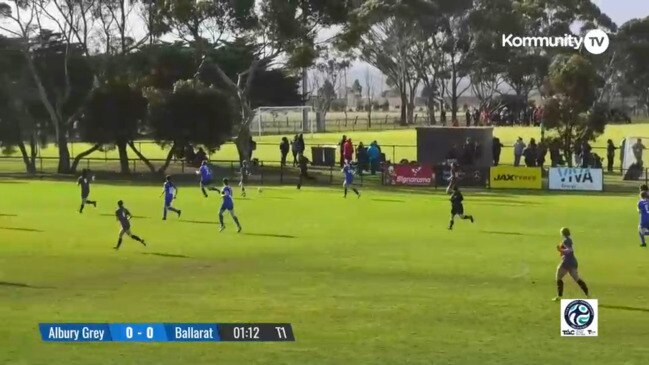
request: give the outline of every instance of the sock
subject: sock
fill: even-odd
[[[91,205],[96,206],[96,201],[94,201],[86,200],[87,205],[88,204],[93,204]]]
[[[462,218],[464,220],[472,219],[471,218],[471,216],[467,215],[463,215]]]
[[[557,291],[558,297],[562,297],[563,295],[564,284],[562,280],[557,280]]]
[[[360,195],[359,191],[355,188],[352,188],[352,189],[355,193],[356,195]]]
[[[581,279],[577,281],[577,283],[585,294],[588,295],[589,295],[589,291],[587,286],[585,282]]]
[[[449,228],[452,228],[454,225],[454,219],[451,219],[449,224]]]
[[[201,190],[204,196],[206,197],[208,196],[206,191],[204,187],[201,187]]]
[[[245,187],[242,186],[241,190],[242,188],[242,196],[246,197],[245,196],[246,194],[246,190]]]
[[[346,186],[344,189],[344,197],[346,197],[348,192],[348,188]]]
[[[233,219],[237,226],[240,227],[241,227],[240,223],[239,222],[238,217],[234,216],[233,215]]]
[[[117,246],[115,248],[119,249],[122,243],[122,238],[119,238],[118,241]]]
[[[646,245],[645,238],[644,234],[641,231],[639,234],[642,245]],[[83,209],[83,206],[82,207]]]
[[[224,226],[223,216],[221,213],[219,216],[219,221],[221,226]]]
[[[81,213],[82,213],[84,208],[84,204],[81,204],[79,211]],[[642,235],[641,236],[642,238]]]
[[[171,207],[170,207],[167,209],[173,212],[178,213],[179,211],[178,209]]]
[[[144,244],[144,240],[138,236],[136,235],[132,235],[131,238],[143,244]]]
[[[168,208],[166,207],[164,208],[163,209],[163,220],[167,218],[167,214]]]

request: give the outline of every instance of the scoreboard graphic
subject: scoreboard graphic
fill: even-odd
[[[295,340],[291,324],[285,323],[41,323],[39,326],[41,338],[44,342],[291,342]]]

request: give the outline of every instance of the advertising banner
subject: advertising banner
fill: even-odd
[[[490,171],[490,188],[511,189],[542,189],[542,169],[539,167],[525,167],[503,166],[493,166]]]
[[[384,183],[387,185],[408,186],[432,186],[434,182],[434,176],[432,167],[430,165],[410,164],[395,164],[388,167],[385,175],[385,179]]]
[[[603,191],[603,169],[581,168],[558,167],[549,169],[549,190],[555,190],[582,191]]]

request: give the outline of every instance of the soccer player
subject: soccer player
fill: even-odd
[[[578,270],[578,263],[575,256],[573,246],[573,242],[571,238],[571,234],[569,228],[561,228],[560,233],[562,237],[562,244],[557,246],[557,250],[560,252],[561,258],[561,262],[557,268],[556,274],[557,292],[557,296],[552,300],[559,301],[563,295],[564,284],[562,279],[567,273],[572,277],[588,298],[589,290],[585,282],[579,277]]]
[[[206,190],[216,191],[220,191],[216,188],[208,186],[212,183],[212,172],[208,164],[207,160],[203,160],[200,168],[196,172],[197,175],[200,175],[200,184],[201,190],[205,198],[209,197]]]
[[[354,172],[349,162],[346,161],[342,170],[344,177],[345,178],[343,184],[344,192],[344,196],[346,199],[348,191],[348,188],[351,187],[351,188],[357,196],[359,199],[361,195],[359,191],[353,186]]]
[[[225,228],[223,214],[226,210],[229,211],[234,221],[238,228],[237,232],[241,232],[241,226],[237,217],[234,212],[234,208],[232,188],[229,185],[229,181],[226,177],[223,181],[223,188],[221,189],[222,203],[219,213],[220,231],[223,231]]]
[[[124,207],[124,203],[120,200],[117,204],[118,204],[118,208],[115,212],[116,217],[122,227],[119,233],[117,245],[113,248],[118,251],[122,243],[123,235],[125,234],[137,241],[146,247],[146,244],[144,240],[136,235],[132,234],[130,230],[130,225],[131,213]]]
[[[89,176],[89,169],[83,169],[80,177],[78,178],[77,185],[81,187],[81,205],[78,213],[82,213],[86,204],[92,204],[95,208],[97,205],[97,201],[92,201],[88,199],[90,192],[90,187],[91,181],[94,177]]]
[[[641,242],[641,247],[647,247],[645,239],[645,235],[649,235],[649,192],[643,190],[640,194],[640,199],[637,205],[637,208],[640,216],[639,229],[639,234]]]
[[[458,186],[454,186],[452,189],[452,194],[450,200],[452,205],[450,222],[448,229],[452,231],[454,224],[454,220],[456,216],[464,220],[470,220],[472,224],[474,221],[473,215],[465,215],[463,205],[463,197],[460,191]]]
[[[239,185],[241,188],[241,193],[242,197],[246,197],[246,191],[245,186],[248,182],[248,176],[250,175],[249,171],[248,162],[247,160],[243,160],[241,164],[240,173],[240,180]]]
[[[182,216],[181,215],[181,210],[176,208],[172,207],[173,200],[177,198],[177,194],[178,190],[171,180],[171,176],[166,176],[166,180],[163,186],[163,190],[161,196],[164,195],[165,198],[164,203],[163,216],[163,220],[167,220],[167,212],[170,211],[177,213],[178,217]]]
[[[644,192],[649,192],[649,186],[646,184],[642,184],[639,188],[639,189],[641,193]]]

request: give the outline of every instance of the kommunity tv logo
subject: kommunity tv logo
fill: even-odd
[[[558,37],[524,36],[518,36],[511,34],[502,34],[502,46],[509,48],[571,48],[577,50],[584,48],[590,53],[596,55],[602,54],[608,49],[610,42],[608,34],[600,29],[594,29],[587,32],[584,37],[576,36],[572,34],[568,34]]]

